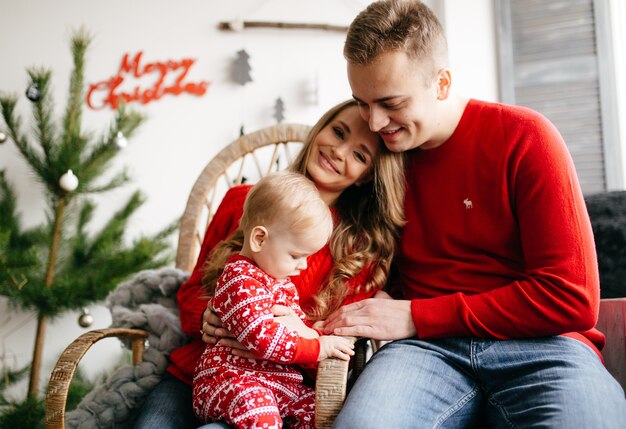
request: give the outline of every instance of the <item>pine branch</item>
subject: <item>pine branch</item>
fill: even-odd
[[[89,255],[89,242],[88,235],[86,231],[87,224],[91,221],[95,207],[95,206],[91,201],[87,200],[83,202],[83,203],[78,216],[76,227],[76,232],[72,240],[71,259],[76,266],[84,266],[88,263]]]
[[[76,142],[80,142],[81,127],[82,107],[84,88],[84,64],[85,54],[92,39],[85,28],[80,28],[73,36],[71,42],[71,48],[74,67],[70,79],[68,102],[64,122],[64,128],[65,134],[63,138],[63,146],[73,146]]]
[[[120,210],[115,213],[100,232],[94,239],[91,246],[92,253],[98,249],[108,249],[112,244],[121,242],[125,227],[129,218],[145,201],[145,199],[139,191],[135,191],[129,198],[125,205]]]
[[[95,187],[91,187],[84,189],[84,193],[100,193],[108,191],[117,188],[130,182],[130,178],[127,172],[127,169],[125,169],[120,173],[118,174],[110,180],[107,184]]]
[[[58,182],[61,176],[71,169],[80,179],[78,188],[71,193],[74,195],[81,193],[84,186],[88,184],[88,181],[83,178],[80,157],[88,142],[86,139],[79,135],[71,135],[68,142],[64,142],[57,148],[57,157],[54,164],[51,167],[57,188],[62,195],[66,193],[59,187]]]
[[[15,114],[15,107],[18,100],[14,97],[10,97],[4,96],[0,98],[0,104],[2,108],[2,115],[8,130],[8,135],[14,142],[22,155],[41,181],[41,177],[46,175],[46,163],[34,149],[28,139],[24,136],[22,136],[20,131],[21,125],[21,118]]]
[[[6,179],[5,174],[5,170],[0,170],[0,228],[5,229],[13,229],[17,228],[17,219],[15,218],[16,206],[16,198],[15,193]]]
[[[58,158],[59,154],[59,146],[53,139],[54,135],[53,127],[51,121],[51,114],[53,110],[53,102],[50,93],[50,85],[51,71],[41,68],[31,68],[27,71],[30,79],[30,84],[36,85],[41,95],[38,101],[32,102],[33,116],[36,124],[34,128],[35,134],[38,137],[37,142],[43,151],[36,150],[35,145],[29,147],[20,148],[20,150],[34,170],[40,180],[53,196],[57,197],[64,194],[59,185],[59,178],[67,169],[63,170],[63,166],[59,164]],[[55,199],[53,206],[57,204]],[[18,147],[21,145],[16,141]]]
[[[171,262],[173,258],[168,238],[178,225],[173,223],[152,237],[142,237],[129,246],[123,244],[123,230],[128,219],[143,202],[139,193],[135,193],[121,210],[114,214],[110,220],[94,238],[89,239],[84,231],[93,209],[90,202],[83,206],[77,220],[77,233],[70,242],[72,250],[67,262],[62,269],[58,270],[53,289],[55,294],[48,294],[46,290],[38,291],[39,295],[31,297],[46,315],[53,316],[69,309],[80,308],[103,299],[121,281],[130,275],[140,270],[159,267]]]
[[[81,178],[82,191],[86,193],[104,192],[121,186],[129,182],[130,180],[126,170],[116,176],[105,185],[97,186],[90,186],[94,179],[102,175],[103,171],[107,168],[111,160],[117,155],[119,151],[114,142],[118,132],[122,132],[127,137],[132,137],[136,130],[144,120],[143,116],[135,111],[127,112],[124,105],[120,104],[113,122],[110,126],[107,134],[93,148],[90,152],[82,157],[81,166],[76,168]]]
[[[28,231],[22,231],[19,218],[16,211],[16,200],[14,191],[4,176],[4,172],[0,170],[0,295],[11,296],[16,293],[28,283],[34,272],[41,268],[41,264],[37,249],[46,239],[39,228]]]
[[[95,208],[95,206],[93,202],[89,200],[85,200],[82,205],[80,209],[78,219],[76,231],[76,236],[86,236],[85,229],[87,225],[92,219]]]
[[[44,429],[45,406],[44,401],[45,400],[30,396],[23,401],[11,403],[9,407],[5,411],[4,409],[0,417],[0,428],[27,428]]]
[[[33,103],[33,110],[36,126],[35,132],[42,148],[48,165],[53,161],[54,155],[51,153],[54,148],[55,128],[52,122],[53,102],[52,97],[50,94],[49,84],[52,71],[40,68],[30,68],[27,72],[29,76],[31,85],[36,85],[41,94],[40,100]]]
[[[28,372],[30,368],[27,364],[26,366],[20,369],[16,370],[8,370],[3,367],[3,376],[0,377],[0,392],[4,392],[10,385],[24,378],[24,377]]]
[[[140,113],[133,111],[126,111],[126,106],[122,103],[120,103],[120,106],[117,111],[115,122],[117,130],[113,135],[113,136],[117,135],[117,131],[121,131],[128,139],[133,136],[136,130],[143,121],[144,117]]]
[[[95,178],[99,177],[106,168],[108,164],[118,153],[118,148],[113,144],[112,140],[104,140],[94,145],[90,152],[82,157],[80,172],[81,181],[87,185],[92,182]],[[90,187],[85,185],[84,189],[88,189]],[[93,192],[87,190],[85,192]]]

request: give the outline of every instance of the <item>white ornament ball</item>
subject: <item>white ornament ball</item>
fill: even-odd
[[[83,310],[78,319],[78,323],[81,327],[86,328],[92,325],[94,321],[94,319],[87,309],[83,309]]]
[[[2,131],[0,131],[0,144],[6,142],[8,137],[7,138],[7,134]]]
[[[114,140],[114,144],[116,145],[118,149],[122,149],[127,146],[127,140],[121,131],[118,131],[118,132]]]
[[[60,179],[59,184],[62,189],[68,192],[72,192],[78,187],[79,181],[77,177],[74,174],[70,168]]]

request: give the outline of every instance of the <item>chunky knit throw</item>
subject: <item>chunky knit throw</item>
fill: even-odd
[[[176,293],[180,285],[188,278],[188,274],[174,268],[164,268],[157,270],[147,270],[140,272],[117,286],[107,299],[107,304],[112,314],[112,328],[123,328],[142,329],[149,332],[148,344],[141,363],[135,366],[129,365],[117,369],[104,384],[95,388],[84,398],[76,409],[66,415],[66,428],[119,428],[130,427],[133,421],[133,410],[139,407],[147,394],[160,380],[168,365],[169,352],[187,342],[187,338],[181,329],[177,310]]]

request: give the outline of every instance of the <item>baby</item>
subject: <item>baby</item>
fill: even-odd
[[[228,260],[214,290],[207,291],[213,298],[212,305],[226,328],[234,335],[241,344],[256,355],[258,359],[249,359],[231,355],[231,349],[218,344],[207,346],[196,368],[193,384],[193,405],[196,416],[202,421],[224,421],[238,428],[281,428],[285,417],[291,428],[314,428],[314,389],[304,385],[301,373],[293,364],[313,364],[331,356],[346,360],[354,353],[352,343],[343,337],[321,335],[303,323],[291,330],[274,321],[270,308],[277,304],[290,307],[302,322],[306,318],[300,307],[296,289],[289,279],[307,267],[307,257],[321,249],[329,240],[333,227],[332,215],[312,182],[300,174],[285,171],[268,175],[259,181],[248,194],[240,224],[244,239],[242,250]]]

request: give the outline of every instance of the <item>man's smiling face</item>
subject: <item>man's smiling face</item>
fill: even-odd
[[[441,129],[442,125],[438,116],[439,102],[447,97],[447,87],[442,91],[439,72],[435,78],[429,79],[418,63],[408,57],[404,51],[383,52],[371,63],[362,65],[348,63],[348,78],[354,97],[358,102],[361,115],[368,123],[371,130],[380,134],[390,151],[400,152],[420,147],[424,149],[432,148],[440,145],[449,137]]]

